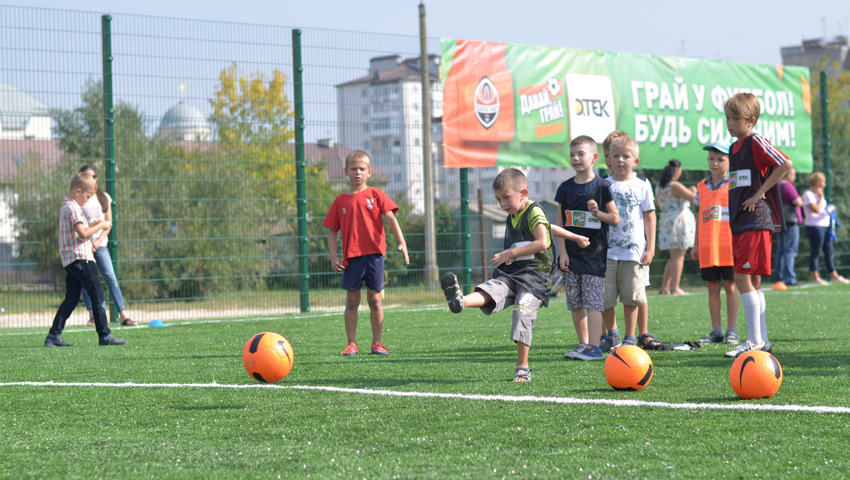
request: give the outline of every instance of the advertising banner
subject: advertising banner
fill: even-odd
[[[812,172],[812,143],[810,77],[809,68],[617,53],[464,40],[442,39],[441,74],[443,89],[443,135],[445,166],[453,169],[492,166],[555,167],[569,166],[569,140],[586,134],[600,143],[614,130],[624,130],[640,143],[640,167],[644,169],[662,169],[672,157],[678,159],[687,170],[707,170],[706,154],[701,147],[716,142],[732,143],[725,122],[724,102],[736,92],[752,92],[761,102],[761,115],[754,129],[790,157],[800,173]]]

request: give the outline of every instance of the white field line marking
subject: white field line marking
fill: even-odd
[[[727,404],[705,403],[675,403],[634,400],[588,399],[568,397],[495,395],[413,392],[334,387],[330,386],[291,386],[271,384],[220,384],[216,383],[198,384],[136,383],[113,383],[53,382],[10,382],[0,383],[0,387],[23,386],[46,387],[103,387],[126,388],[189,388],[254,389],[313,390],[340,393],[401,397],[430,398],[514,402],[533,402],[578,405],[601,405],[635,407],[650,407],[687,410],[738,410],[761,411],[780,411],[822,413],[850,414],[850,407],[813,406],[797,405],[778,405],[751,403],[733,403]]]
[[[318,312],[316,313],[307,313],[285,314],[265,316],[242,317],[187,321],[173,322],[169,322],[166,326],[186,326],[221,323],[243,322],[277,320],[293,320],[324,317],[341,316],[344,312]],[[396,309],[385,309],[385,316],[388,311],[399,312],[416,312],[436,310],[446,310],[446,308],[441,306],[435,306],[431,307],[427,307]],[[46,334],[43,330],[32,332],[12,332],[0,333],[0,337],[5,336],[38,335],[42,336]],[[62,333],[73,332],[93,332],[92,326],[85,328],[67,328]],[[128,330],[142,328],[149,328],[148,325],[140,325],[135,327],[121,327],[120,330]],[[114,328],[111,323],[109,328]]]

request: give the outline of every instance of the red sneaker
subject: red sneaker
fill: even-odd
[[[353,342],[350,342],[345,349],[341,352],[341,356],[354,356],[358,354],[359,352],[357,345]]]
[[[371,348],[371,352],[372,354],[388,356],[389,355],[389,351],[380,342],[376,342],[372,344]]]

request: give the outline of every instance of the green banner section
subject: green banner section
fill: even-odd
[[[613,130],[623,130],[640,142],[640,168],[661,169],[674,157],[688,170],[707,170],[705,144],[733,142],[725,126],[724,102],[736,92],[752,92],[761,102],[761,114],[754,130],[790,157],[799,173],[811,173],[813,164],[809,68],[716,61],[462,40],[442,39],[443,123],[445,165],[451,168],[493,166],[561,167],[569,165],[569,141],[580,135],[588,135],[600,143]]]

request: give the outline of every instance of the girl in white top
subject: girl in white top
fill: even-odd
[[[827,285],[826,281],[819,276],[818,260],[822,250],[824,254],[827,270],[830,274],[832,280],[842,283],[850,283],[847,279],[838,274],[834,261],[834,252],[833,241],[828,233],[831,219],[824,193],[824,189],[826,185],[826,179],[824,174],[820,172],[814,172],[809,179],[810,189],[805,191],[803,195],[803,205],[805,216],[804,222],[805,230],[811,245],[809,260],[809,267],[813,282],[820,285]]]
[[[119,312],[120,324],[126,326],[137,326],[138,323],[132,320],[124,305],[123,297],[107,246],[108,242],[108,234],[111,229],[105,229],[92,237],[92,244],[96,263],[101,273]],[[88,222],[98,219],[112,221],[111,199],[108,194],[99,189],[82,208]],[[92,310],[92,303],[89,296],[83,291],[83,299],[89,312],[89,325],[93,325]],[[89,165],[85,165],[80,169],[80,173],[86,173],[97,181],[97,173],[94,167]]]

